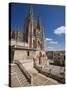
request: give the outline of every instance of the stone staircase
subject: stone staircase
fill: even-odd
[[[30,86],[30,84],[24,74],[25,73],[22,73],[18,66],[16,65],[18,64],[14,64],[12,65],[11,66],[11,87],[17,87],[26,86]]]

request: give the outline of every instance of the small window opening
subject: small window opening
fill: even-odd
[[[27,53],[27,56],[29,56],[29,50]]]

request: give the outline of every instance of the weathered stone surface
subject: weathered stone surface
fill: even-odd
[[[65,74],[64,67],[57,66],[49,65],[48,67],[46,66],[42,68],[41,66],[35,64],[34,66],[41,74],[46,75],[46,76],[54,79],[58,81],[59,81],[59,82],[64,84],[65,82]]]
[[[27,52],[24,50],[15,50],[14,59],[15,60],[24,60],[27,56]]]
[[[55,85],[60,84],[58,82],[52,79],[48,78],[47,77],[42,75],[42,74],[37,73],[33,73],[32,78],[33,76],[33,85],[37,86],[35,85],[39,86],[44,85]]]
[[[11,87],[17,87],[26,86],[30,86],[30,84],[27,80],[23,73],[20,71],[19,67],[15,64],[13,65],[11,65]]]
[[[28,69],[28,73],[30,74],[31,78],[31,83],[29,82],[28,81],[24,74],[22,73],[20,69],[17,65],[18,64],[12,64],[11,67],[11,87],[15,87],[28,86],[32,86],[45,85],[54,85],[59,84],[57,81],[47,77],[39,73],[38,72],[36,69],[32,68]]]

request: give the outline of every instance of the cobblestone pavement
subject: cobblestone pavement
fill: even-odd
[[[14,63],[11,67],[11,87],[17,87],[26,86],[30,86],[30,85],[23,73],[20,71],[19,67],[15,64]]]

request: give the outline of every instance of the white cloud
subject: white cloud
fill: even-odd
[[[46,38],[46,41],[52,41],[52,39],[50,38]]]
[[[53,40],[52,38],[46,38],[46,42],[49,44],[58,44],[58,42]]]
[[[61,35],[61,34],[65,34],[65,26],[62,26],[58,27],[58,28],[54,30],[54,34]]]
[[[53,44],[58,44],[58,42],[56,41],[51,41],[48,43]]]

